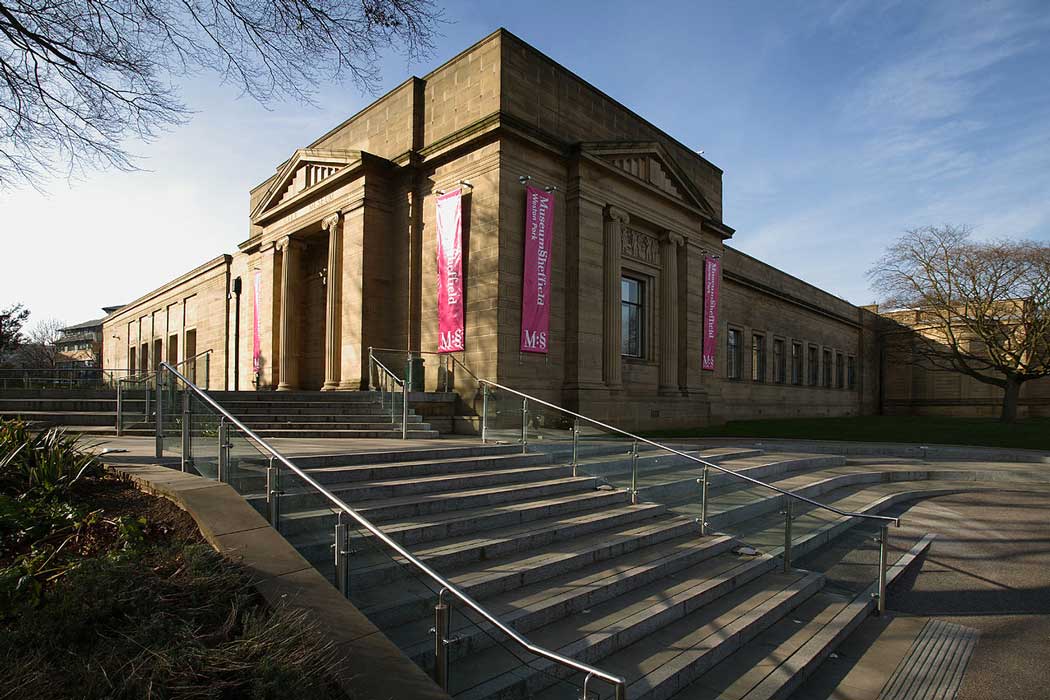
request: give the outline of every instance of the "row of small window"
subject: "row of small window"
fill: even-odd
[[[804,385],[854,390],[856,386],[856,361],[854,357],[812,344],[805,347],[801,341],[791,341],[790,348],[784,339],[774,337],[772,345],[772,382],[779,384]],[[744,354],[743,331],[730,327],[727,334],[727,377],[732,380],[744,380]],[[755,382],[768,382],[766,335],[753,332],[751,336],[751,348],[750,379]]]

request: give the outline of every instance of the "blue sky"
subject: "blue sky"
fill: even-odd
[[[502,25],[708,158],[725,171],[724,219],[737,230],[733,246],[860,305],[875,300],[864,274],[888,243],[909,227],[947,222],[972,225],[980,235],[1050,239],[1050,6],[1045,2],[866,2],[533,2],[447,2],[447,20],[432,58],[416,66],[393,54],[384,61],[384,91],[412,74],[421,75]],[[248,192],[292,152],[375,99],[350,85],[322,85],[315,106],[276,103],[267,110],[204,75],[182,82],[183,96],[196,113],[191,122],[148,144],[135,144],[147,173],[94,172],[70,186],[65,180],[50,183],[47,196],[29,189],[0,195],[0,227],[6,260],[0,280],[0,307],[19,300],[27,304],[36,320],[49,317],[75,322],[99,315],[98,307],[129,301],[221,252],[231,252],[247,235]]]

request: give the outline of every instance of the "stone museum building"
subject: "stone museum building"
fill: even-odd
[[[693,425],[739,418],[874,413],[887,403],[875,315],[730,247],[732,212],[722,212],[722,169],[505,30],[498,30],[422,78],[412,77],[354,116],[296,151],[250,192],[246,232],[236,251],[219,255],[106,317],[104,366],[149,368],[211,350],[209,387],[235,389],[355,390],[367,387],[368,347],[437,351],[439,343],[436,199],[443,193],[461,191],[463,350],[455,356],[478,375],[624,427]],[[526,183],[552,194],[549,284],[549,339],[546,353],[521,352]],[[720,262],[714,311],[705,309],[705,261]],[[702,367],[705,318],[714,322],[714,369]],[[905,411],[916,383],[903,378],[889,384]],[[436,388],[437,374],[426,372],[427,389]]]

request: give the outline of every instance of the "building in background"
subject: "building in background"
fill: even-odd
[[[56,366],[60,368],[86,367],[99,368],[104,355],[104,323],[106,316],[59,329],[59,335],[55,342]],[[120,305],[101,308],[107,316],[120,309]]]

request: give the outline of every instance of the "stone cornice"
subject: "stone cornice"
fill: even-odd
[[[140,306],[145,305],[153,307],[157,297],[172,290],[194,278],[219,268],[227,269],[232,260],[232,256],[228,254],[222,254],[157,288],[139,297],[104,319],[105,324],[125,319],[130,314]]]

